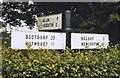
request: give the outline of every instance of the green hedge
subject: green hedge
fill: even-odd
[[[96,76],[104,78],[103,77],[119,76],[120,78],[120,46],[118,45],[117,45],[109,47],[107,50],[102,49],[100,50],[75,50],[69,51],[68,49],[59,51],[57,50],[41,50],[43,49],[35,50],[16,50],[18,49],[13,50],[9,47],[7,47],[3,46],[2,57],[3,55],[2,62],[3,66],[3,70],[2,73],[4,78],[43,78],[68,78],[91,77]]]

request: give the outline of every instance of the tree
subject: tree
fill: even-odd
[[[2,12],[3,18],[6,22],[4,25],[5,25],[5,26],[9,24],[11,26],[17,26],[17,25],[21,27],[22,26],[21,22],[25,22],[26,24],[26,26],[30,26],[30,30],[34,25],[36,20],[35,21],[35,16],[33,15],[34,9],[34,4],[29,4],[26,2],[7,2],[3,3],[3,14]]]

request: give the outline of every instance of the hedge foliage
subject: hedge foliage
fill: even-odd
[[[4,78],[69,78],[92,77],[102,77],[100,78],[107,77],[111,77],[113,76],[120,77],[120,45],[117,45],[109,47],[108,48],[107,50],[103,49],[97,50],[72,50],[72,51],[68,49],[59,51],[60,50],[47,50],[43,49],[35,50],[19,50],[17,49],[13,50],[9,47],[7,47],[3,46],[2,57],[3,55],[2,62],[3,66],[3,70],[2,73]]]

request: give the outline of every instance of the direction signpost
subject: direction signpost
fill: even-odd
[[[45,16],[39,17],[38,20],[38,30],[49,30],[62,29],[62,13],[58,14],[56,14]]]
[[[16,31],[12,31],[11,48],[14,49],[28,49],[28,45],[30,45],[30,48],[33,49],[65,49],[66,43],[66,34],[64,33],[59,33],[45,32],[24,32]]]
[[[40,49],[38,48],[45,49],[65,49],[66,45],[68,48],[75,49],[94,49],[107,48],[107,47],[109,43],[109,36],[106,34],[97,34],[81,33],[72,33],[71,20],[71,12],[68,10],[67,9],[63,15],[64,17],[63,21],[62,18],[62,13],[58,14],[49,15],[47,16],[43,16],[38,18],[38,30],[51,30],[62,29],[62,24],[63,26],[64,24],[63,29],[65,33],[55,32],[24,32],[16,31],[12,31],[11,46],[12,49],[27,49],[29,44],[29,48],[36,49]],[[61,23],[64,22],[63,24]]]
[[[71,49],[94,49],[107,48],[109,41],[109,36],[106,34],[89,34],[83,33],[85,34],[81,33],[71,33]]]

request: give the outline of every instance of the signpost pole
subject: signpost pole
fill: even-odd
[[[68,10],[66,10],[64,14],[64,29],[66,33],[66,46],[69,48],[71,48],[71,34],[72,30],[71,25],[71,12]]]

